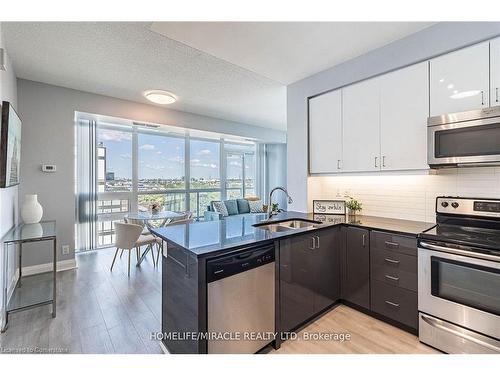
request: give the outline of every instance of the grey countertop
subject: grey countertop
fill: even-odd
[[[271,221],[279,221],[291,219],[307,219],[322,222],[313,228],[296,229],[284,232],[272,232],[252,225],[267,221],[267,214],[251,214],[228,217],[223,220],[195,222],[187,224],[168,226],[151,230],[154,234],[187,250],[197,257],[205,257],[215,255],[225,251],[256,243],[262,243],[322,228],[345,224],[370,229],[386,231],[399,234],[415,236],[424,231],[429,229],[436,224],[430,223],[361,215],[353,217],[344,215],[324,215],[291,211],[282,213],[273,217]]]

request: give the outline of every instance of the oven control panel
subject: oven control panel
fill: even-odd
[[[451,214],[484,217],[493,217],[500,218],[500,199],[463,198],[459,197],[436,197],[436,213],[445,214]]]

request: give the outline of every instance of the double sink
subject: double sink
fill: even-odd
[[[253,225],[255,227],[273,232],[284,232],[291,231],[299,229],[304,229],[313,228],[322,223],[318,221],[309,220],[305,219],[291,219],[289,220],[268,222],[264,222]]]

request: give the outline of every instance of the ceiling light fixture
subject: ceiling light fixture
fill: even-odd
[[[144,92],[144,96],[150,101],[157,104],[166,105],[171,104],[177,101],[177,97],[173,94],[167,91],[161,90],[151,90]]]

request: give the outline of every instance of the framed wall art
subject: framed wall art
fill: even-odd
[[[21,121],[18,115],[9,102],[3,101],[1,111],[0,150],[0,188],[4,188],[14,186],[19,184],[20,170],[21,142]]]

